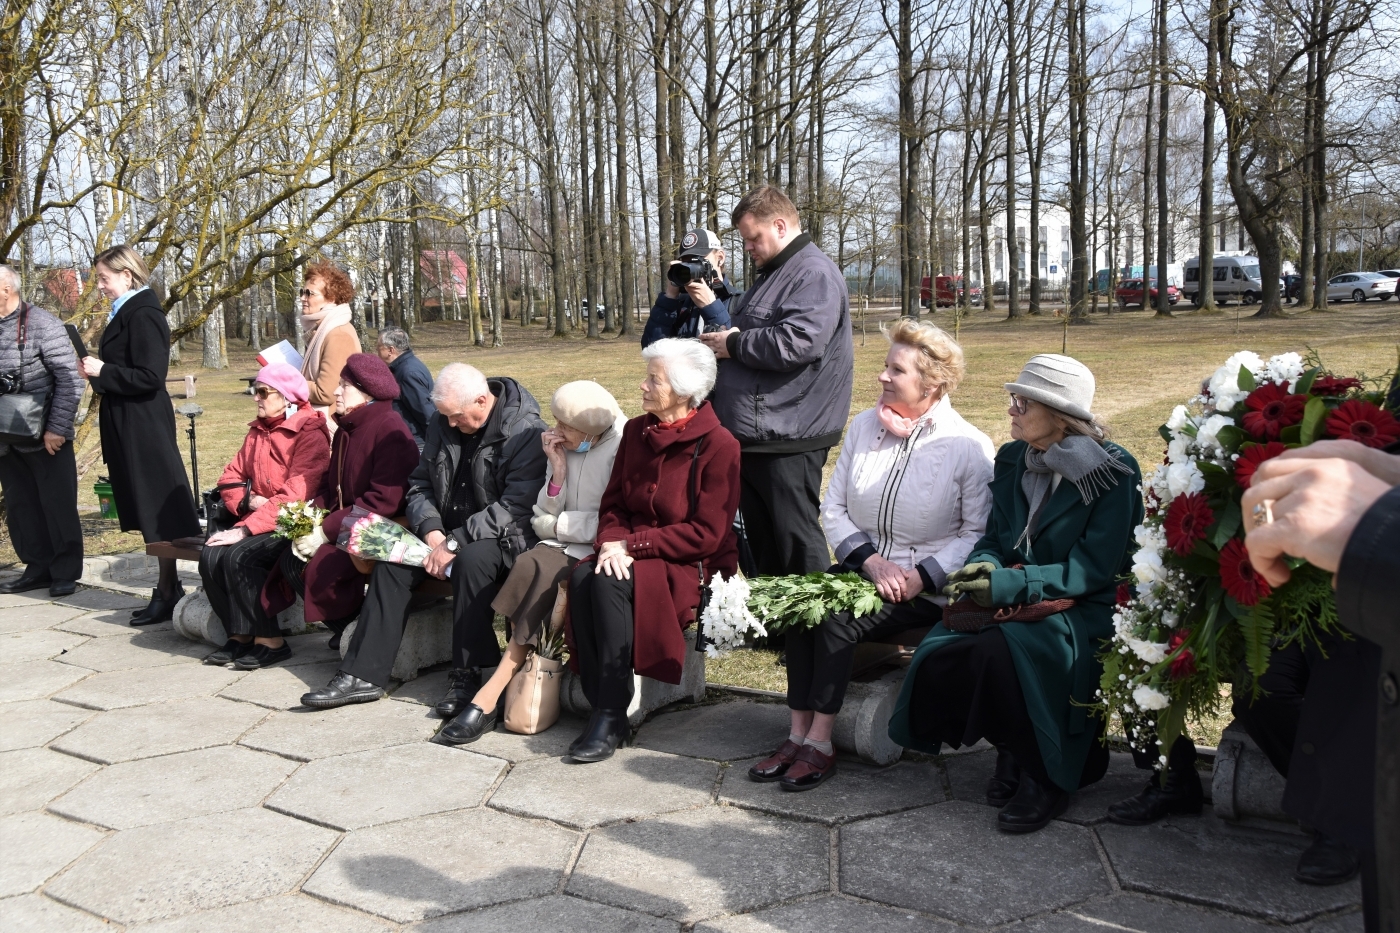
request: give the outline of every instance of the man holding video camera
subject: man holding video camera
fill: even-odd
[[[670,263],[664,288],[652,308],[642,336],[643,348],[662,338],[674,337],[692,338],[704,333],[726,330],[731,326],[726,304],[736,295],[724,272],[725,254],[718,236],[709,230],[698,228],[686,233],[681,241],[679,259]]]

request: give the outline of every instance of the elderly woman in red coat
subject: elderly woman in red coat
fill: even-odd
[[[694,621],[702,587],[713,573],[734,574],[737,564],[737,542],[732,527],[739,500],[740,446],[704,400],[715,384],[717,365],[713,353],[695,340],[667,338],[642,350],[649,367],[642,389],[644,415],[628,421],[600,507],[596,558],[581,561],[572,574],[570,604],[572,644],[585,695],[594,709],[588,726],[568,750],[575,761],[590,762],[606,759],[629,734],[627,711],[633,693],[633,672],[672,684],[680,682],[686,647],[683,630]]]
[[[303,597],[306,622],[321,621],[334,632],[330,646],[338,649],[340,635],[356,616],[364,599],[367,576],[358,571],[348,554],[335,547],[342,524],[354,506],[391,518],[403,512],[409,475],[419,460],[418,448],[404,420],[389,403],[399,396],[399,387],[387,365],[374,354],[353,354],[348,358],[334,392],[336,431],[333,439],[328,469],[320,492],[312,501],[315,506],[330,510],[319,527],[286,550],[263,590],[263,607],[273,615],[293,604],[296,594]]]

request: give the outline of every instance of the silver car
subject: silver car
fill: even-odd
[[[1327,296],[1328,301],[1339,300],[1350,300],[1361,303],[1373,297],[1383,302],[1396,293],[1400,280],[1377,273],[1363,272],[1353,272],[1335,276],[1328,281]]]

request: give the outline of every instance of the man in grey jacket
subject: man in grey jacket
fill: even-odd
[[[0,585],[0,593],[13,593],[47,587],[53,597],[72,594],[83,568],[83,537],[77,510],[77,475],[73,443],[75,413],[84,388],[75,351],[61,322],[53,315],[21,300],[19,278],[10,266],[0,264],[0,372],[21,374],[24,393],[49,392],[49,406],[42,436],[31,443],[0,445],[0,483],[5,495],[7,523],[16,552],[27,567],[18,579]]]
[[[831,562],[819,519],[822,472],[830,448],[839,441],[849,416],[853,376],[853,348],[846,282],[836,265],[800,230],[798,212],[789,198],[775,186],[763,186],[745,195],[731,217],[758,269],[754,284],[729,306],[733,329],[699,337],[721,361],[712,400],[717,416],[741,443],[741,508],[746,534],[759,571],[764,574],[800,574],[825,569]]]

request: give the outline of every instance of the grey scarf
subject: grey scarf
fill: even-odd
[[[1073,483],[1088,506],[1100,493],[1116,485],[1118,480],[1114,473],[1132,474],[1132,470],[1099,442],[1091,437],[1076,434],[1067,436],[1043,452],[1028,445],[1026,455],[1026,471],[1023,475],[1022,486],[1028,502],[1028,523],[1014,546],[1019,550],[1023,543],[1029,544],[1037,530],[1040,515],[1049,497],[1054,474],[1058,474]]]

